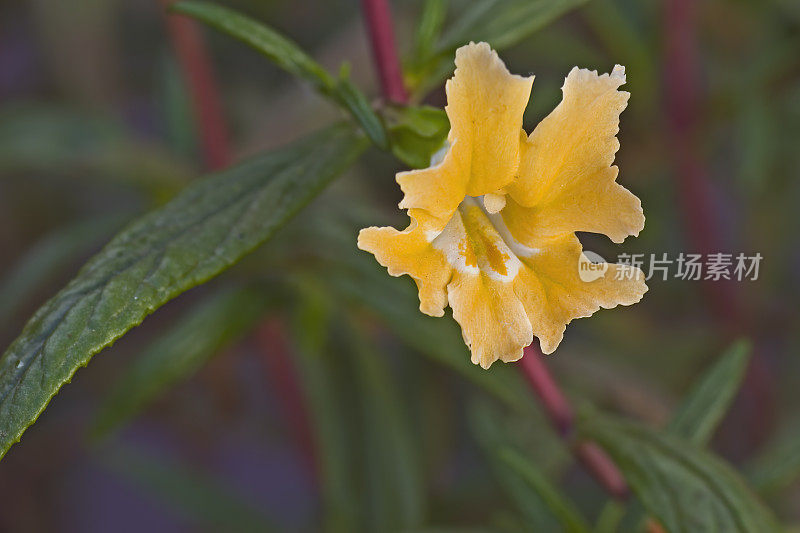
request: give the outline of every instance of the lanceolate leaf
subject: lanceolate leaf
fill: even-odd
[[[359,530],[359,500],[354,475],[360,462],[355,456],[354,449],[355,422],[341,398],[341,380],[336,371],[338,363],[327,348],[331,310],[326,297],[311,283],[301,284],[303,297],[293,322],[294,344],[295,350],[293,354],[309,411],[310,424],[314,434],[315,452],[320,473],[320,491],[323,502],[325,530],[335,533]],[[350,381],[345,386],[350,387]]]
[[[780,530],[771,513],[756,497],[732,468],[714,455],[674,436],[661,434],[635,423],[595,415],[582,421],[579,428],[582,436],[594,440],[609,453],[648,512],[657,518],[670,533],[701,533],[705,532],[726,533],[775,532]]]
[[[438,50],[449,51],[470,41],[487,41],[496,49],[503,49],[515,44],[543,27],[568,11],[586,2],[588,0],[483,0],[473,3],[461,16],[447,33],[443,37]]]
[[[753,487],[761,493],[772,493],[782,490],[795,483],[800,477],[800,430],[796,427],[792,427],[782,430],[771,442],[760,451],[758,457],[746,467],[747,476]]]
[[[284,70],[309,82],[321,91],[329,91],[335,84],[332,76],[320,65],[291,40],[263,24],[234,11],[210,2],[196,1],[183,1],[172,4],[169,9],[173,12],[188,15],[209,25],[247,44],[267,57]]]
[[[72,182],[77,179],[125,185],[145,191],[158,200],[163,199],[165,194],[173,194],[189,181],[193,174],[186,166],[160,149],[140,142],[122,126],[106,117],[98,116],[64,107],[38,104],[10,104],[0,107],[0,171],[5,176],[19,172],[55,176],[67,174]]]
[[[417,95],[440,84],[453,70],[452,56],[455,49],[471,41],[486,41],[496,50],[507,48],[533,34],[570,10],[586,2],[588,0],[474,0],[465,8],[449,27],[437,44],[427,61],[420,59],[421,66],[415,65],[417,71],[410,73]]]
[[[577,510],[565,523],[561,518],[561,512],[571,513],[574,508],[563,500],[541,473],[537,472],[533,474],[536,479],[532,482],[530,471],[520,472],[518,463],[509,463],[507,455],[515,448],[519,448],[511,432],[504,426],[500,412],[489,403],[480,401],[473,403],[468,411],[468,418],[470,429],[489,461],[493,475],[504,492],[516,506],[524,521],[526,527],[521,531],[587,531]]]
[[[325,509],[326,530],[334,532],[410,530],[421,523],[425,498],[420,461],[401,392],[382,354],[375,351],[372,340],[354,318],[344,318],[341,302],[311,278],[297,277],[298,287],[303,297],[294,321],[295,355],[309,408],[321,477],[320,481]]]
[[[553,515],[558,519],[565,532],[573,533],[589,532],[589,527],[573,503],[563,496],[559,491],[536,466],[533,462],[517,451],[510,448],[505,448],[498,451],[498,457],[529,486],[534,489]]]
[[[729,348],[715,365],[697,382],[678,408],[667,430],[700,446],[706,444],[729,407],[743,379],[751,350],[750,344],[746,341],[738,341]]]
[[[329,280],[333,289],[346,298],[359,302],[376,314],[404,343],[430,358],[454,370],[512,406],[530,401],[530,397],[519,377],[510,366],[498,366],[487,373],[472,363],[455,326],[439,319],[426,316],[419,312],[414,293],[409,290],[402,290],[402,283],[365,269],[359,269],[355,274],[331,276]]]
[[[420,462],[402,398],[402,393],[387,364],[385,355],[377,352],[356,322],[352,320],[348,335],[351,342],[349,351],[355,371],[355,387],[360,394],[361,414],[364,424],[364,455],[366,482],[368,531],[388,531],[396,528],[404,530],[421,524],[423,513],[423,503],[425,499]]]
[[[389,139],[383,123],[363,94],[350,80],[348,69],[343,68],[335,89],[334,96],[336,101],[348,111],[362,128],[375,145],[384,150],[389,148]]]
[[[620,524],[624,518],[627,510],[626,505],[616,500],[610,500],[602,508],[594,525],[593,533],[615,533],[620,530]]]
[[[170,7],[171,11],[187,15],[203,22],[243,42],[262,54],[286,71],[309,82],[321,93],[349,111],[375,144],[385,150],[389,145],[386,132],[380,119],[371,107],[364,96],[349,80],[346,75],[337,80],[300,48],[297,44],[264,24],[229,9],[208,2],[194,1],[176,2]]]
[[[249,330],[267,307],[267,299],[262,292],[250,287],[246,288],[221,291],[202,301],[174,326],[144,351],[125,372],[121,380],[113,385],[111,395],[101,410],[93,431],[96,436],[101,436],[127,422],[170,386],[191,376],[209,359],[228,343]]]
[[[79,272],[78,276],[34,315],[0,361],[0,456],[4,454],[43,410],[51,398],[79,367],[86,365],[93,355],[121,336],[170,299],[220,273],[267,239],[354,160],[366,146],[364,140],[344,124],[324,130],[283,150],[258,157],[193,184],[171,202],[134,222],[119,234]]]
[[[417,60],[423,58],[429,54],[438,38],[443,23],[444,23],[447,10],[447,0],[426,0],[424,6],[420,19],[415,41],[414,54],[413,60]]]

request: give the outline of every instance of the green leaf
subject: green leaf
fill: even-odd
[[[558,520],[565,532],[572,533],[589,532],[589,527],[575,505],[564,496],[529,459],[520,453],[510,448],[505,448],[497,451],[499,459],[505,463],[525,481],[539,496],[551,512]]]
[[[596,414],[581,420],[578,427],[581,436],[596,442],[609,453],[648,512],[657,518],[667,530],[673,533],[692,533],[713,532],[726,533],[775,532],[780,530],[770,510],[762,504],[733,469],[719,458],[689,442],[667,434],[660,434],[639,424]]]
[[[373,531],[405,530],[421,523],[425,495],[420,462],[405,403],[383,355],[377,352],[361,327],[353,320],[342,316],[341,302],[314,278],[305,276],[296,278],[302,297],[293,325],[298,364],[309,408],[322,472],[322,484],[327,530],[347,532],[360,530]]]
[[[281,68],[294,75],[311,83],[319,92],[350,112],[371,140],[381,149],[388,149],[389,141],[383,124],[362,93],[344,76],[337,80],[300,48],[297,44],[264,24],[229,9],[208,2],[194,1],[180,1],[170,6],[170,11],[190,16],[248,45],[268,58]]]
[[[72,179],[93,180],[130,186],[145,191],[158,200],[173,194],[188,182],[193,175],[188,168],[157,147],[145,144],[136,139],[121,125],[105,117],[57,106],[37,104],[11,104],[0,108],[0,173],[6,175],[21,172],[38,172],[51,176],[68,175]]]
[[[263,292],[249,288],[220,291],[200,302],[175,325],[148,347],[125,372],[121,380],[113,385],[112,393],[103,406],[93,428],[93,435],[98,438],[106,435],[131,419],[171,386],[191,376],[206,362],[226,345],[249,330],[266,309],[267,298]]]
[[[432,156],[444,146],[450,127],[449,120],[444,110],[427,106],[414,107],[392,108],[387,109],[387,113],[390,123],[389,129],[393,154],[412,168],[424,168],[430,166]]]
[[[558,523],[539,493],[519,473],[500,457],[500,451],[507,449],[514,444],[509,432],[501,422],[501,412],[486,401],[476,401],[469,406],[468,415],[469,428],[488,459],[494,477],[502,489],[517,507],[526,525],[523,531],[552,531],[558,529]]]
[[[418,61],[427,57],[432,51],[437,40],[438,40],[447,10],[447,0],[426,0],[424,6],[416,34],[413,61]]]
[[[192,287],[204,282],[223,271],[269,238],[357,157],[365,147],[363,139],[346,126],[339,124],[279,151],[260,156],[193,184],[169,203],[132,223],[86,264],[72,282],[38,310],[0,360],[0,457],[19,439],[26,428],[33,423],[62,385],[69,381],[78,368],[87,364],[93,355],[113,342],[163,304]]]
[[[365,507],[370,518],[369,531],[388,531],[421,525],[425,495],[419,458],[415,448],[407,413],[403,408],[402,394],[386,363],[385,356],[375,349],[355,322],[351,321],[349,335],[351,348],[348,352],[352,358],[356,379],[355,386],[360,394],[360,402],[364,423],[364,459],[366,466],[368,503]]]
[[[501,9],[503,5],[516,5],[521,3],[514,0],[479,0],[472,2],[453,20],[436,45],[436,51],[440,53],[451,53],[459,47],[471,41],[477,42],[474,37],[477,30],[491,19],[494,11]]]
[[[335,97],[352,115],[368,136],[376,146],[384,150],[388,149],[390,145],[384,125],[381,119],[375,112],[362,92],[356,88],[349,78],[349,73],[343,68],[336,86]]]
[[[314,284],[303,280],[301,302],[292,322],[293,337],[298,374],[305,396],[314,437],[315,450],[320,470],[320,479],[326,530],[332,532],[350,532],[359,530],[359,495],[355,486],[356,459],[353,452],[355,431],[353,418],[342,402],[336,371],[338,367],[326,348],[331,309],[326,297]]]
[[[790,486],[800,478],[800,427],[791,427],[780,432],[776,438],[772,441],[760,452],[758,457],[746,468],[747,477],[759,492],[767,494],[777,492]]]
[[[593,529],[593,533],[614,533],[618,531],[621,523],[627,511],[625,504],[614,500],[610,500],[602,508]]]
[[[331,91],[335,85],[335,81],[327,71],[309,56],[294,42],[267,26],[232,10],[210,2],[194,1],[179,1],[168,7],[171,12],[190,16],[211,26],[245,43],[264,55],[284,70],[309,82],[322,92]]]
[[[186,83],[177,60],[174,54],[166,53],[162,59],[159,75],[160,89],[160,110],[163,114],[165,124],[165,139],[170,151],[190,160],[199,160],[198,131],[196,120],[192,110],[192,92],[188,90]]]
[[[454,370],[508,404],[515,407],[531,401],[531,397],[518,374],[511,365],[494,365],[488,372],[471,363],[469,354],[457,327],[452,321],[423,315],[418,309],[419,304],[415,291],[411,290],[412,283],[407,283],[387,277],[385,271],[374,266],[368,257],[363,257],[369,264],[365,269],[362,261],[354,262],[355,272],[345,275],[329,273],[327,281],[335,291],[348,300],[358,302],[375,314],[406,344],[433,360]]]
[[[439,45],[439,50],[452,50],[470,41],[486,41],[496,49],[508,48],[534,33],[572,9],[584,4],[587,0],[482,0],[471,5],[454,24],[451,30],[442,39]]]
[[[27,251],[5,277],[0,286],[0,322],[6,323],[13,313],[47,281],[61,270],[69,266],[83,254],[88,254],[94,247],[99,246],[101,239],[107,239],[114,229],[118,228],[127,216],[117,214],[83,220],[53,231]]]
[[[668,427],[668,431],[695,444],[702,445],[707,444],[732,402],[743,380],[751,351],[751,346],[749,342],[741,340],[735,343],[724,353],[720,359],[692,388],[676,411]]]
[[[740,139],[739,146],[738,178],[747,192],[762,190],[769,183],[769,179],[774,173],[776,154],[780,145],[776,138],[780,133],[780,126],[776,118],[776,104],[768,99],[755,99],[744,96],[740,105],[738,130]],[[767,90],[760,86],[757,90]],[[753,93],[747,91],[748,95]]]
[[[649,28],[641,26],[640,19],[644,16],[641,5],[624,5],[616,0],[593,0],[581,10],[582,19],[589,27],[601,46],[597,48],[603,51],[606,57],[614,58],[614,62],[625,65],[629,84],[626,89],[640,96],[631,103],[633,109],[641,108],[644,113],[657,113],[658,95],[659,73],[657,69],[660,51],[657,44],[647,32]]]
[[[211,531],[254,532],[279,531],[258,508],[229,487],[222,487],[219,479],[214,479],[194,469],[151,456],[129,447],[123,447],[103,454],[102,460],[106,467],[145,489],[147,494],[154,496],[174,508],[187,518]]]
[[[417,95],[423,94],[431,88],[438,86],[453,70],[453,55],[457,48],[472,41],[486,41],[497,51],[514,45],[546,26],[570,10],[582,5],[588,0],[478,0],[469,3],[469,5],[445,32],[428,61],[411,73],[411,81]]]

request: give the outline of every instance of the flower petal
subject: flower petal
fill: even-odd
[[[629,265],[608,264],[603,275],[592,281],[585,281],[580,277],[579,263],[588,260],[582,252],[582,247],[575,234],[568,234],[546,241],[540,241],[535,253],[519,257],[523,265],[514,283],[515,293],[522,303],[532,326],[533,334],[539,338],[542,352],[546,354],[552,353],[561,342],[566,325],[573,319],[590,316],[601,308],[612,308],[618,305],[630,305],[639,301],[647,290],[642,271]]]
[[[411,223],[405,230],[399,231],[391,227],[372,227],[361,229],[358,238],[358,247],[373,254],[379,263],[388,269],[388,273],[393,276],[411,275],[418,287],[421,311],[431,316],[443,316],[447,300],[445,289],[451,277],[452,268],[443,252],[433,247],[430,241],[431,233],[438,234],[442,229],[439,221],[422,212],[410,210]]]
[[[498,359],[508,362],[521,358],[523,348],[533,341],[532,329],[524,308],[515,292],[514,281],[522,265],[495,226],[493,221],[498,215],[488,215],[481,207],[481,201],[466,197],[442,233],[433,241],[433,245],[444,252],[453,269],[452,279],[447,286],[448,302],[453,311],[453,317],[461,325],[463,339],[472,352],[472,362],[486,368]]]
[[[440,164],[424,169],[399,173],[396,178],[405,195],[399,207],[424,209],[437,218],[448,219],[465,195],[477,196],[498,191],[514,179],[519,164],[522,120],[534,78],[511,75],[495,52],[485,43],[471,43],[456,50],[456,72],[446,85],[448,104],[446,110],[451,126],[449,137],[450,149]]]
[[[497,359],[507,362],[515,361],[522,357],[523,348],[529,345],[533,339],[531,324],[520,299],[515,293],[514,283],[494,279],[482,271],[476,273],[464,273],[456,270],[447,288],[449,304],[452,308],[454,319],[460,324],[464,341],[470,349],[472,362],[488,369]]]
[[[574,68],[566,78],[563,88],[563,101],[535,129],[523,147],[518,179],[506,188],[517,205],[510,208],[526,218],[525,223],[539,239],[576,231],[585,231],[605,234],[615,242],[622,242],[628,235],[637,235],[644,225],[644,217],[639,199],[616,182],[618,168],[612,165],[619,143],[616,137],[619,127],[619,115],[627,105],[629,93],[617,90],[625,81],[624,67],[616,66],[611,74],[598,75],[596,71]],[[523,215],[519,207],[532,208]]]

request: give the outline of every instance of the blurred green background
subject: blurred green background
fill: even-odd
[[[533,503],[514,500],[520,492],[491,451],[498,441],[514,443],[594,521],[608,501],[601,489],[573,462],[510,366],[496,365],[485,375],[452,363],[469,357],[452,320],[422,317],[410,279],[393,279],[354,245],[358,228],[370,225],[406,225],[393,175],[404,167],[388,154],[373,149],[267,244],[212,282],[169,303],[80,372],[0,464],[0,531],[318,531],[438,531],[446,526],[503,531],[561,529]],[[620,182],[640,197],[648,220],[643,234],[618,246],[593,236],[580,236],[587,247],[610,259],[621,253],[676,254],[700,248],[764,256],[758,280],[719,285],[654,278],[641,304],[607,311],[570,325],[559,351],[547,361],[577,406],[593,405],[662,427],[692,382],[736,337],[749,337],[754,347],[748,377],[711,447],[738,467],[785,523],[800,522],[800,312],[800,216],[800,4],[792,0],[705,0],[694,4],[692,37],[687,42],[670,22],[674,1],[590,0],[500,52],[512,72],[537,75],[525,120],[528,131],[558,103],[564,76],[575,65],[607,72],[617,63],[626,65],[631,102],[621,119]],[[7,347],[33,312],[126,222],[162,203],[207,170],[189,91],[172,45],[162,4],[154,0],[30,0],[0,3],[0,343]],[[329,103],[240,43],[198,25],[211,56],[235,161],[285,144],[342,116]],[[221,0],[290,36],[332,72],[348,61],[354,83],[375,99],[379,92],[361,12],[356,0]],[[410,58],[423,4],[415,0],[392,1],[399,47]],[[671,47],[687,43],[693,81],[687,88],[677,80]],[[445,15],[445,28],[473,3],[452,0]],[[637,530],[636,504],[631,504],[621,531]],[[441,108],[445,97],[439,84],[423,101]],[[698,176],[701,192],[686,187],[686,172]]]

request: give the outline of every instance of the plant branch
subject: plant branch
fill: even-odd
[[[371,43],[373,59],[379,75],[383,96],[386,100],[397,103],[404,104],[408,102],[408,95],[404,85],[401,66],[395,42],[391,13],[387,0],[362,0],[361,3]]]
[[[545,364],[543,355],[539,349],[531,345],[525,349],[523,357],[519,363],[521,371],[540,401],[548,418],[553,426],[570,447],[574,456],[594,478],[612,497],[622,500],[627,498],[629,491],[623,476],[605,452],[594,443],[586,441],[575,441],[574,436],[574,411]]]
[[[211,61],[201,33],[197,25],[188,18],[178,15],[165,14],[168,30],[185,82],[190,90],[194,114],[199,126],[203,155],[207,168],[214,170],[226,167],[231,162],[231,153],[229,145],[229,136],[221,105],[218,87],[216,83]],[[174,0],[161,0],[162,5],[166,9]]]

